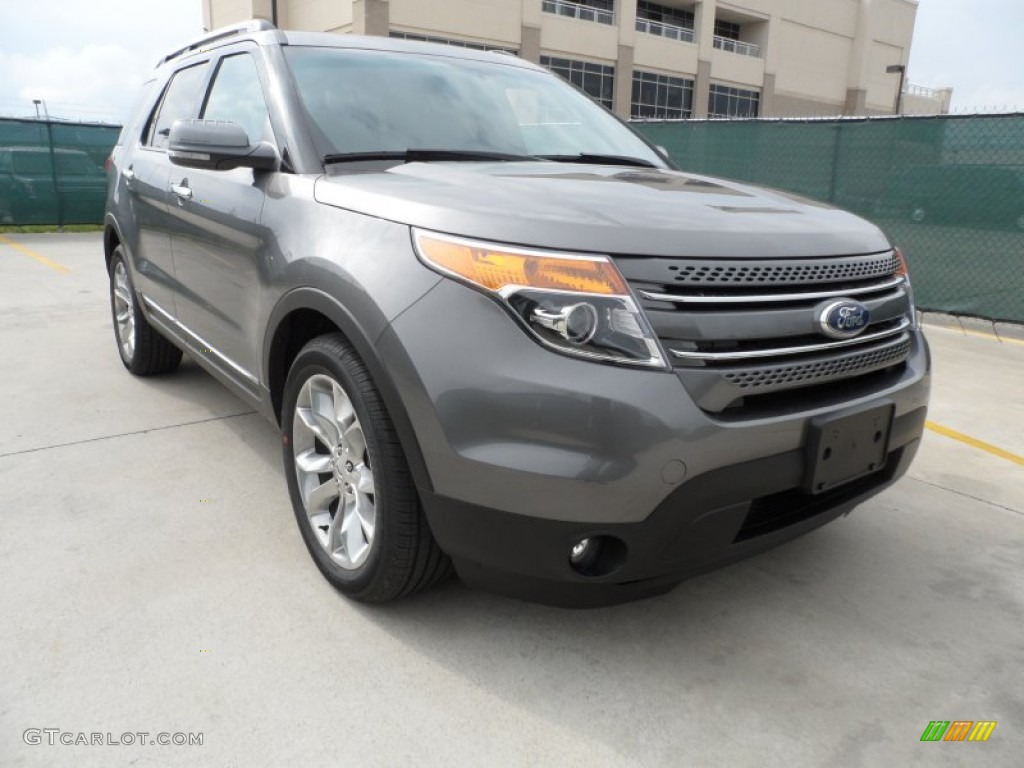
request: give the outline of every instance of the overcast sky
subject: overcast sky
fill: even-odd
[[[160,56],[201,31],[201,0],[0,0],[0,115],[34,115],[33,99],[44,99],[52,115],[119,121],[130,107],[135,90]],[[960,110],[1024,109],[1024,48],[1019,37],[1024,27],[1024,0],[921,0],[909,70],[909,82],[932,87],[954,86],[953,107]]]

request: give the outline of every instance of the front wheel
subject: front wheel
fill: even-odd
[[[294,511],[305,544],[321,572],[340,591],[354,599],[370,603],[383,603],[432,586],[450,574],[452,566],[431,535],[401,446],[377,388],[361,359],[341,334],[330,334],[310,341],[297,356],[286,380],[282,418],[284,467]]]

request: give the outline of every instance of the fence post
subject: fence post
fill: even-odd
[[[58,177],[56,165],[56,158],[53,138],[51,121],[47,119],[46,124],[49,151],[51,163],[51,175],[53,183],[54,194],[57,208],[57,226],[59,230],[63,227],[63,199],[58,184]]]
[[[833,151],[828,198],[828,203],[835,203],[839,170],[840,153],[840,149],[842,133],[842,123],[838,122],[834,127],[835,136],[833,146]]]

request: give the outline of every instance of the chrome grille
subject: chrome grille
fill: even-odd
[[[901,261],[895,250],[880,254],[829,259],[708,260],[619,257],[615,261],[642,304],[683,383],[701,408],[714,412],[744,407],[744,398],[846,380],[903,364],[911,351],[913,323],[909,285],[900,271]],[[818,315],[826,303],[848,297],[870,308],[870,325],[855,338],[836,340],[818,332]]]
[[[877,327],[877,323],[869,327],[869,332],[850,339],[827,341],[812,340],[797,344],[789,344],[782,346],[775,344],[767,345],[752,349],[745,349],[734,351],[699,351],[681,350],[669,347],[671,354],[679,360],[718,363],[741,361],[752,359],[776,358],[810,354],[852,347],[862,347],[867,344],[896,336],[906,338],[906,331],[911,327],[911,320],[904,318],[894,323],[880,324],[884,327]]]

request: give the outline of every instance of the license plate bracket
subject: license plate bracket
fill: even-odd
[[[870,405],[852,412],[848,411],[838,415],[828,415],[812,419],[807,444],[807,474],[805,480],[805,490],[815,494],[822,493],[881,469],[885,463],[895,405],[890,403]]]

